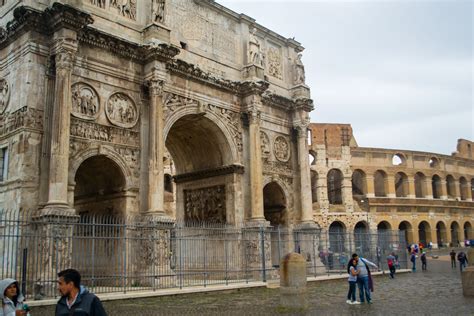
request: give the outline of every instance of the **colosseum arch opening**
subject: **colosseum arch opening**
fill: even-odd
[[[407,197],[408,193],[408,178],[406,174],[402,172],[398,172],[395,176],[395,181],[396,197]]]
[[[436,199],[440,199],[441,197],[442,188],[441,187],[441,178],[437,175],[433,175],[432,180],[432,188],[433,198]]]
[[[458,222],[454,221],[455,222],[452,222],[450,227],[451,231],[451,246],[456,247],[460,246],[460,242],[462,237],[461,234],[460,226]]]
[[[474,239],[474,236],[472,226],[470,222],[465,222],[464,225],[463,229],[464,233],[464,240],[470,240]]]
[[[357,252],[363,254],[368,254],[370,251],[370,238],[368,225],[366,221],[360,221],[355,225],[354,230],[354,240],[356,251]]]
[[[311,176],[311,191],[312,201],[313,203],[318,202],[318,192],[317,188],[318,182],[318,173],[315,171],[311,170],[310,174]]]
[[[398,228],[401,232],[405,239],[407,243],[407,244],[411,244],[414,242],[413,235],[413,229],[411,223],[410,223],[407,221],[403,221],[399,224]]]
[[[418,171],[415,175],[414,179],[415,187],[415,194],[416,198],[422,198],[426,197],[426,188],[425,190],[426,177],[423,173],[419,172]]]
[[[389,248],[391,241],[391,228],[392,230],[390,223],[386,221],[381,221],[377,226],[377,235],[378,245],[380,249],[384,252],[386,252]]]
[[[345,246],[346,236],[346,228],[344,224],[342,222],[338,221],[334,221],[329,227],[329,250],[333,252],[344,252],[346,248]]]
[[[437,241],[438,247],[442,247],[447,246],[447,241],[448,243],[447,236],[447,232],[445,223],[441,221],[439,221],[436,225]]]
[[[352,192],[354,199],[359,200],[360,200],[365,197],[365,196],[367,192],[367,185],[366,176],[365,172],[359,169],[358,169],[353,172],[352,177]]]
[[[330,204],[335,204],[339,205],[342,204],[342,190],[343,176],[342,172],[338,169],[332,169],[328,172],[327,179],[327,183],[328,199]]]
[[[428,245],[431,240],[432,242],[431,235],[431,227],[429,223],[425,221],[421,221],[418,226],[419,240],[424,246]]]
[[[380,170],[377,170],[374,175],[374,188],[375,192],[374,192],[376,197],[385,197],[387,194],[387,175],[384,171]]]
[[[446,186],[448,198],[452,199],[456,198],[456,186],[454,177],[452,175],[448,175],[446,178]]]
[[[226,189],[226,183],[233,183],[234,178],[232,173],[222,172],[233,168],[226,168],[233,164],[232,152],[229,144],[223,132],[218,125],[204,115],[191,114],[183,116],[174,123],[167,134],[165,143],[174,164],[175,172],[174,178],[176,185],[176,218],[188,222],[201,222],[224,223],[234,220],[228,216],[234,215],[233,205],[229,202],[233,200],[234,193]]]
[[[464,201],[467,200],[469,191],[468,193],[469,186],[468,188],[468,183],[465,177],[462,177],[459,179],[460,199]]]

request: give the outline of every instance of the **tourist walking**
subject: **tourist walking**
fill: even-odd
[[[412,263],[412,272],[416,272],[416,255],[415,251],[413,251],[410,256],[410,260]]]
[[[421,258],[422,265],[422,269],[423,271],[427,270],[427,259],[426,254],[424,251],[421,255],[420,260]]]
[[[390,276],[393,280],[396,270],[396,258],[394,253],[393,252],[387,256],[387,262],[390,273]]]
[[[79,272],[73,269],[67,269],[58,273],[58,287],[61,297],[56,306],[55,316],[71,316],[75,315],[94,316],[107,316],[101,302],[98,297],[91,293],[84,287],[80,285],[81,277]]]
[[[347,297],[346,303],[351,304],[360,304],[360,302],[356,301],[356,291],[357,277],[360,271],[358,270],[357,269],[357,260],[353,259],[351,259],[348,265],[348,270],[349,278],[348,276],[349,289]]]
[[[357,278],[357,282],[359,290],[360,299],[360,303],[364,303],[366,299],[370,305],[372,300],[371,296],[370,291],[373,291],[373,282],[370,271],[369,266],[371,266],[376,269],[378,269],[377,265],[364,258],[360,257],[354,253],[351,257],[356,260],[357,264],[356,266],[359,273]]]
[[[0,316],[26,316],[28,311],[27,305],[23,305],[24,297],[20,291],[17,280],[11,279],[5,279],[0,281],[0,296],[2,303],[0,311]]]
[[[452,268],[456,268],[456,253],[453,248],[450,253],[451,261],[451,266]]]
[[[458,253],[457,258],[459,262],[460,266],[460,270],[462,273],[463,269],[464,268],[465,268],[468,262],[468,260],[466,254],[462,251]]]

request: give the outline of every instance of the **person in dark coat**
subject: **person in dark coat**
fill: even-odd
[[[427,259],[426,254],[424,251],[421,255],[420,260],[421,258],[422,266],[422,270],[427,270]]]
[[[456,268],[456,253],[453,248],[450,253],[451,262],[451,266],[452,268]]]
[[[58,273],[58,287],[61,297],[56,306],[55,316],[108,316],[104,309],[101,302],[98,297],[91,293],[84,287],[80,285],[81,277],[78,271],[71,269],[67,269]]]

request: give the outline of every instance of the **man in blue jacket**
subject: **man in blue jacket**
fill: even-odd
[[[80,285],[81,277],[78,271],[71,269],[67,269],[58,273],[58,288],[62,298],[57,302],[55,315],[58,316],[108,316],[107,315],[98,297],[91,293],[84,287]]]

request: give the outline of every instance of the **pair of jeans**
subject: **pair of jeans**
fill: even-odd
[[[359,291],[360,298],[360,302],[364,302],[365,301],[364,296],[364,292],[365,294],[365,298],[367,299],[367,303],[371,301],[371,297],[369,287],[369,277],[367,276],[360,277],[360,275],[357,280]]]
[[[352,302],[356,301],[356,285],[357,281],[349,281],[349,289],[347,297],[347,299],[352,301]]]
[[[393,264],[390,268],[389,266],[390,273],[390,277],[393,278],[394,278],[395,273],[396,269],[394,265]]]

